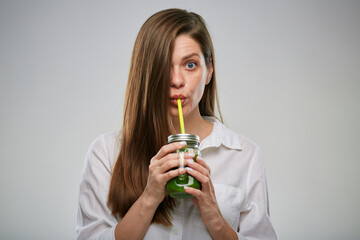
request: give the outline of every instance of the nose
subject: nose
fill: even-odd
[[[177,88],[177,89],[183,87],[185,83],[184,79],[180,71],[176,68],[172,68],[171,70],[171,74],[170,87]]]

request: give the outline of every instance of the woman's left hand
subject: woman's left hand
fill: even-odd
[[[213,238],[214,239],[233,239],[232,237],[236,237],[234,239],[237,239],[237,235],[235,233],[223,217],[220,211],[216,198],[213,184],[212,183],[210,175],[210,168],[202,158],[198,156],[195,163],[193,160],[188,160],[186,169],[187,173],[197,179],[203,185],[201,190],[188,187],[184,188],[185,191],[195,197],[192,201],[199,211],[202,219],[205,225]],[[226,236],[228,238],[222,238]]]

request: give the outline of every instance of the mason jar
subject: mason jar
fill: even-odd
[[[189,194],[184,191],[184,187],[193,187],[191,188],[201,189],[201,185],[199,181],[193,177],[186,173],[178,176],[172,179],[168,182],[166,186],[167,192],[171,197],[176,198],[192,198],[193,196]],[[199,136],[191,134],[176,134],[168,136],[168,143],[180,142],[183,141],[187,143],[183,148],[176,151],[179,154],[180,164],[179,168],[184,168],[184,157],[185,153],[192,153],[196,155],[193,159],[196,163],[196,157],[200,154],[199,149],[200,140],[199,142]]]

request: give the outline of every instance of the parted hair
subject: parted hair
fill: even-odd
[[[201,116],[215,116],[215,101],[218,107],[217,98],[213,45],[205,23],[202,17],[195,13],[179,9],[167,9],[154,14],[143,24],[139,32],[134,45],[124,103],[123,124],[120,136],[121,142],[120,151],[113,169],[110,184],[108,198],[108,206],[114,216],[122,218],[143,192],[147,183],[150,160],[160,149],[163,145],[167,144],[167,136],[175,133],[169,112],[169,91],[172,53],[176,37],[184,33],[199,43],[207,65],[213,64],[214,69],[210,83],[205,86],[203,97],[198,104]],[[151,222],[167,226],[171,225],[171,213],[176,203],[167,195],[157,209]]]

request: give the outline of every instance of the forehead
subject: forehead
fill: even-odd
[[[196,53],[200,56],[202,56],[201,48],[200,47],[199,43],[192,38],[188,35],[182,34],[183,35],[179,35],[175,40],[174,48],[173,53],[173,57],[180,57],[184,55],[187,55],[192,53]]]

